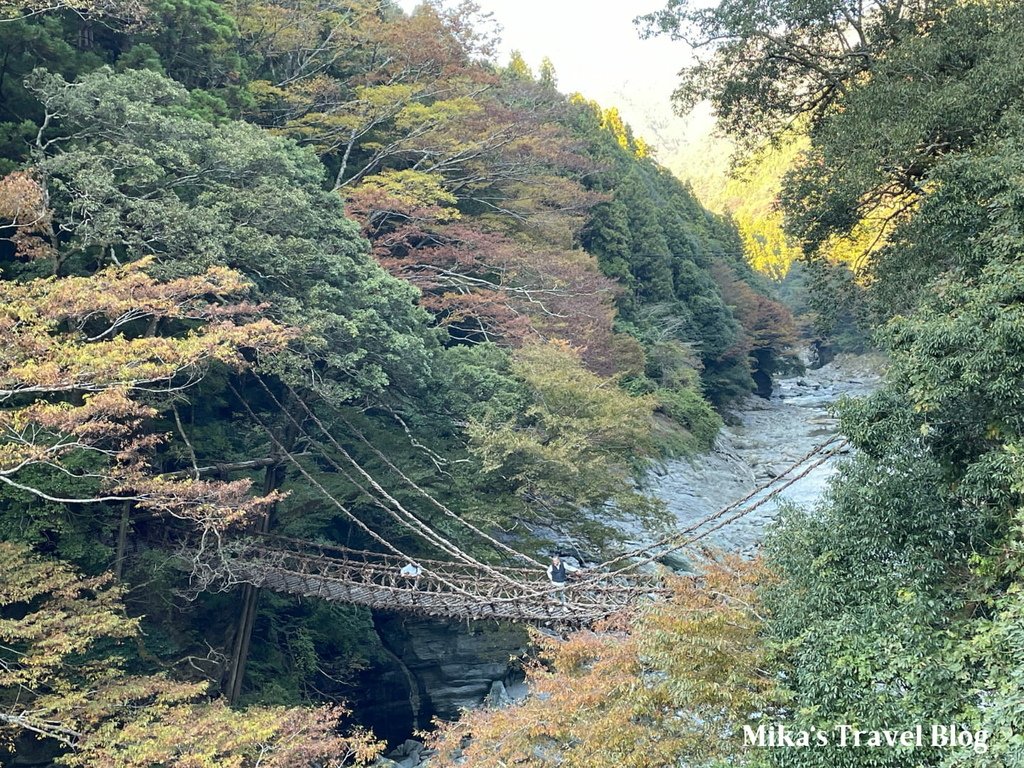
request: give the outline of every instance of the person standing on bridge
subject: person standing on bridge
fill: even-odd
[[[564,591],[569,573],[579,572],[578,568],[566,562],[561,559],[560,552],[551,556],[551,564],[547,567],[546,572],[550,582],[556,589],[554,593],[563,604],[567,603]]]
[[[405,578],[406,581],[411,581],[414,589],[419,587],[420,578],[422,574],[422,569],[418,563],[411,562],[407,562],[400,571],[400,575]]]

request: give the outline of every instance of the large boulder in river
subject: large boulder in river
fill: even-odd
[[[484,701],[485,706],[496,708],[500,708],[508,705],[512,703],[512,699],[508,692],[504,683],[502,680],[497,680],[492,683],[491,688]]]
[[[695,569],[691,561],[679,550],[674,550],[663,554],[658,557],[657,562],[665,566],[672,571],[676,573],[693,573]]]
[[[808,350],[808,367],[815,369],[820,368],[828,364],[834,360],[836,356],[835,349],[825,342],[819,339],[815,339],[810,344]]]
[[[406,739],[399,747],[388,754],[385,759],[392,761],[400,768],[414,768],[422,763],[422,756],[425,749],[424,744],[414,739]]]

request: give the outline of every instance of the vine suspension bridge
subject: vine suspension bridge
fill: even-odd
[[[258,533],[224,543],[213,558],[202,560],[199,574],[204,585],[218,584],[222,588],[242,584],[289,594],[360,605],[383,611],[398,611],[459,620],[490,619],[514,622],[542,622],[584,626],[667,592],[659,576],[640,570],[672,552],[690,548],[718,530],[755,511],[846,448],[848,441],[836,435],[815,447],[783,471],[742,498],[654,542],[623,553],[584,570],[562,587],[550,584],[543,563],[502,543],[455,513],[406,476],[379,451],[338,410],[333,413],[406,484],[449,517],[469,529],[507,557],[523,561],[524,566],[498,566],[482,562],[462,550],[388,493],[337,440],[305,401],[290,389],[290,394],[307,418],[302,420],[292,415],[261,380],[257,379],[279,410],[321,458],[368,496],[395,521],[444,554],[446,559],[423,559],[406,553],[369,527],[317,480],[236,391],[252,418],[265,430],[277,453],[356,527],[381,547],[381,552],[358,550],[325,543]],[[403,567],[415,562],[418,574],[402,574]],[[307,429],[307,419],[322,438]]]

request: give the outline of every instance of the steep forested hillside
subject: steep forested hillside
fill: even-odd
[[[702,10],[674,0],[647,21],[688,41],[706,41],[697,64],[685,70],[679,96],[711,99],[724,126],[752,146],[801,120],[807,125],[809,144],[785,178],[780,199],[788,230],[812,265],[828,258],[836,242],[856,243],[867,230],[876,233],[863,265],[864,282],[846,295],[824,292],[818,299],[838,313],[853,305],[873,323],[892,364],[877,393],[840,406],[841,426],[857,451],[842,464],[824,500],[814,509],[790,509],[775,526],[759,562],[721,561],[702,574],[703,591],[682,582],[671,605],[651,610],[621,635],[581,636],[566,645],[552,644],[532,678],[549,696],[517,711],[475,714],[447,734],[441,745],[451,750],[469,732],[478,738],[465,753],[473,766],[500,766],[522,754],[534,755],[531,765],[726,765],[820,767],[1018,766],[1024,764],[1022,530],[1024,503],[1024,207],[1021,202],[1024,6],[1001,2],[856,3],[726,2]],[[588,745],[574,736],[594,734]]]
[[[747,265],[735,227],[701,208],[689,190],[658,165],[613,110],[560,94],[549,65],[535,77],[517,56],[506,66],[493,60],[493,40],[470,2],[449,9],[429,2],[408,16],[387,0],[308,2],[185,0],[39,3],[4,0],[0,4],[0,510],[0,734],[0,749],[24,753],[36,737],[62,764],[87,766],[322,765],[372,758],[379,746],[360,730],[336,730],[355,678],[381,651],[368,610],[266,595],[251,587],[211,580],[240,533],[266,532],[422,557],[450,546],[488,562],[509,555],[496,542],[537,553],[551,537],[598,549],[612,536],[607,520],[625,513],[656,522],[661,511],[636,484],[651,457],[707,448],[720,428],[719,410],[754,390],[770,391],[772,373],[791,362],[792,320]]]

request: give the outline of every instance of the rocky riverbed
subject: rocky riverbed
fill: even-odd
[[[733,415],[721,432],[711,452],[697,457],[666,462],[649,477],[650,492],[663,500],[680,527],[684,527],[724,507],[772,479],[837,431],[837,422],[831,409],[841,397],[866,395],[879,384],[882,366],[877,356],[841,356],[819,369],[808,369],[804,374],[777,380],[770,400],[752,395]],[[837,458],[819,467],[749,515],[709,535],[707,542],[730,551],[750,551],[762,538],[766,525],[777,516],[782,500],[809,506],[817,501],[834,471]]]

